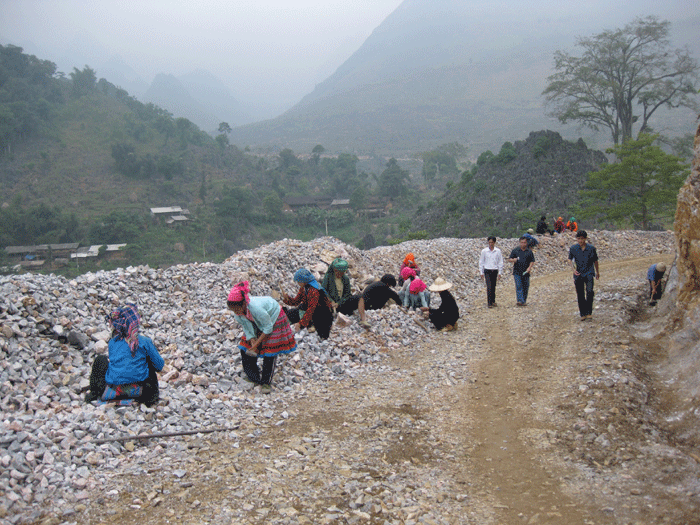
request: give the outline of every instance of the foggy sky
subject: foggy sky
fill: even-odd
[[[70,73],[73,67],[92,66],[98,76],[117,83],[103,72],[106,64],[125,63],[143,81],[145,90],[156,74],[163,73],[179,76],[200,69],[206,70],[223,81],[243,106],[257,118],[269,118],[289,108],[331,74],[357,49],[379,24],[401,4],[402,0],[38,0],[0,0],[0,43],[19,45],[28,53],[56,62],[61,72]],[[544,12],[553,16],[586,17],[592,11],[629,9],[654,6],[660,15],[668,18],[696,16],[700,9],[699,0],[639,0],[633,3],[616,3],[609,0],[494,0],[470,0],[476,12],[496,17],[509,11],[519,13],[524,23],[536,25],[543,21],[526,20]],[[596,20],[602,30],[611,19]],[[137,89],[121,86],[139,96]]]
[[[207,70],[223,81],[244,105],[268,104],[272,108],[287,108],[299,100],[350,56],[382,21],[400,4],[401,0],[200,0],[90,0],[0,0],[0,43],[19,45],[28,53],[56,62],[60,70],[68,73],[75,67],[91,66],[101,78],[100,67],[115,56],[132,68],[148,85],[157,73],[181,75],[199,69]]]

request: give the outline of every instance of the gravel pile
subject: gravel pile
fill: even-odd
[[[236,429],[259,416],[281,422],[294,416],[294,400],[319,383],[353,377],[367,367],[383,368],[382,354],[391,348],[406,347],[426,332],[413,316],[394,306],[367,314],[373,329],[364,331],[353,318],[349,326],[335,327],[327,342],[306,331],[297,334],[299,350],[279,360],[272,396],[264,396],[241,378],[240,355],[235,347],[241,332],[224,303],[231,285],[242,279],[251,280],[252,294],[278,297],[281,288],[293,293],[292,274],[300,266],[322,273],[337,255],[350,261],[350,274],[358,290],[368,277],[397,272],[403,257],[409,250],[415,254],[428,284],[441,275],[455,284],[453,291],[464,313],[474,301],[481,301],[483,292],[477,269],[478,256],[486,241],[471,239],[445,239],[414,241],[364,252],[330,237],[307,243],[285,239],[254,250],[239,252],[222,264],[201,263],[160,269],[137,267],[86,274],[71,280],[51,275],[26,274],[0,277],[0,520],[14,523],[35,520],[49,509],[64,521],[83,509],[91,489],[104,486],[109,476],[119,469],[126,452],[134,451],[133,441],[115,441],[99,444],[96,440],[147,433],[177,432],[224,426],[235,439]],[[167,363],[160,376],[161,403],[152,409],[144,406],[85,405],[81,391],[87,387],[91,363],[97,354],[106,353],[110,332],[105,317],[116,302],[136,301],[142,317],[142,333],[151,337]],[[590,232],[601,258],[613,260],[673,251],[673,235],[668,232]],[[537,253],[537,274],[563,270],[572,236],[544,237]],[[505,255],[518,243],[514,238],[498,242]],[[161,446],[152,449],[138,448],[133,454],[164,454]]]

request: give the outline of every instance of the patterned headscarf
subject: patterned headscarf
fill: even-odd
[[[427,286],[426,285],[420,278],[415,278],[411,283],[409,287],[409,292],[412,294],[417,294],[422,292],[426,290]]]
[[[347,270],[349,266],[347,261],[341,258],[335,258],[331,264],[331,267],[336,270],[343,272]]]
[[[405,266],[401,271],[401,278],[405,281],[412,277],[416,277],[416,273],[414,269],[408,266]]]
[[[140,321],[140,317],[137,311],[136,305],[132,304],[127,304],[113,311],[105,318],[112,326],[120,338],[124,339],[128,344],[130,348],[132,356],[134,356],[138,347],[138,337]]]
[[[250,290],[249,281],[244,281],[235,285],[230,291],[228,297],[228,301],[235,302],[241,302],[245,300],[246,304],[250,304]]]
[[[294,281],[300,283],[304,284],[308,284],[320,291],[321,286],[315,278],[313,274],[307,269],[301,268],[296,271],[294,275]]]
[[[416,266],[415,259],[415,257],[413,253],[408,253],[404,259],[402,263],[406,266]]]

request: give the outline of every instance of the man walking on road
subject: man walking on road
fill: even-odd
[[[568,257],[572,264],[575,288],[577,293],[578,305],[582,322],[583,321],[592,319],[592,307],[594,296],[594,279],[600,278],[598,259],[596,248],[592,245],[587,243],[587,231],[581,230],[576,233],[577,244],[571,245]]]
[[[487,295],[487,304],[489,308],[496,307],[495,292],[497,281],[500,277],[503,271],[503,257],[500,249],[495,247],[496,241],[496,236],[489,236],[487,240],[489,246],[482,250],[479,261],[479,268],[481,275],[483,281],[485,279]]]
[[[519,240],[519,247],[512,250],[508,262],[514,263],[513,272],[513,277],[515,282],[517,302],[516,306],[526,306],[527,299],[529,288],[530,273],[535,263],[535,258],[533,252],[528,247],[528,239],[523,235]]]

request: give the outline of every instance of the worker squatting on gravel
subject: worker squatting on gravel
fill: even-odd
[[[128,304],[115,310],[106,319],[113,327],[113,336],[108,344],[109,357],[99,354],[94,361],[90,377],[90,388],[85,397],[87,403],[98,400],[102,402],[115,401],[123,405],[137,400],[151,406],[159,401],[159,390],[157,372],[163,369],[164,361],[150,338],[139,334],[140,320],[137,308],[134,304]]]

